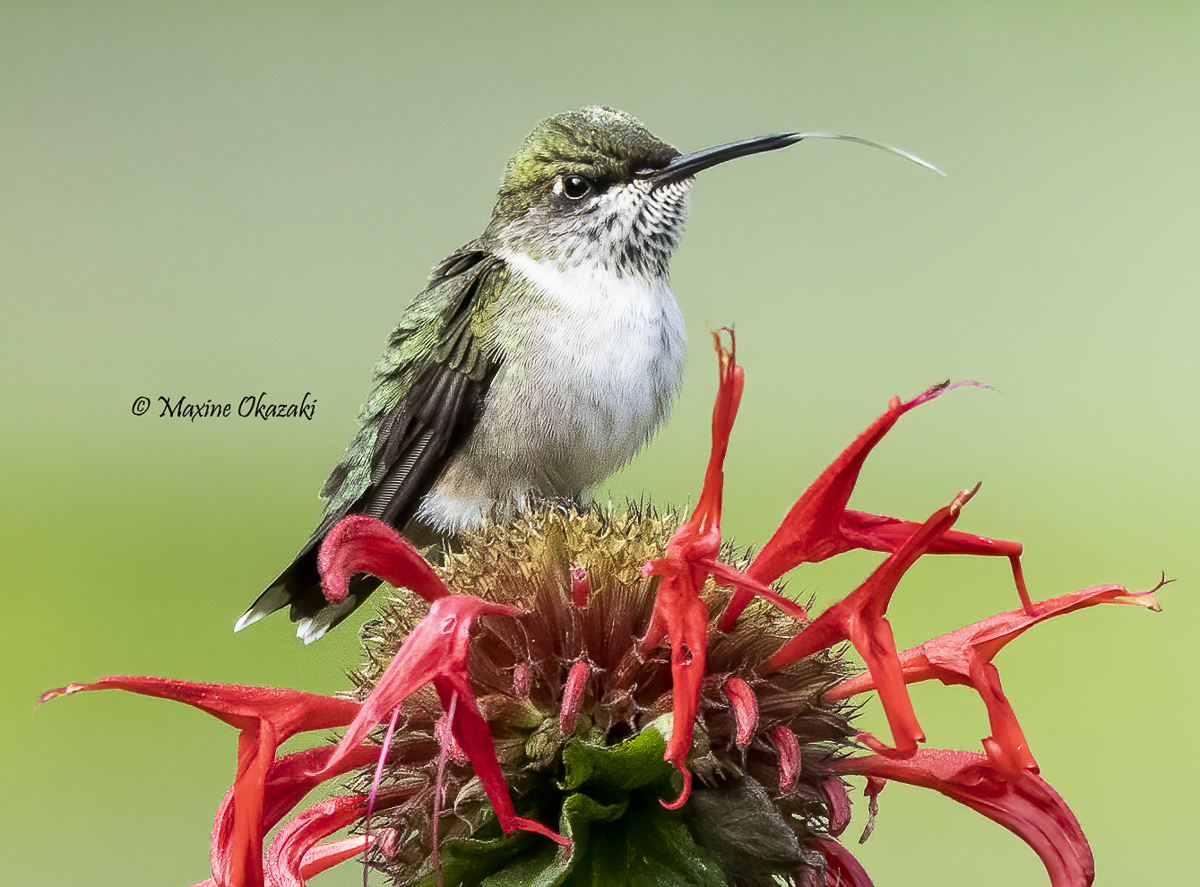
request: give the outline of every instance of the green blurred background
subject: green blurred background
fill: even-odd
[[[349,438],[377,351],[433,263],[483,229],[504,162],[540,117],[593,102],[626,109],[684,151],[769,131],[824,128],[895,143],[944,167],[950,178],[857,146],[817,141],[721,167],[700,177],[673,282],[692,334],[687,382],[671,424],[608,491],[684,505],[699,491],[715,375],[706,327],[735,323],[748,386],[729,458],[726,532],[743,543],[762,542],[813,475],[897,394],[910,396],[945,377],[983,379],[997,391],[961,390],[906,417],[866,466],[854,505],[921,520],[962,488],[983,481],[959,528],[1023,540],[1031,590],[1042,598],[1109,581],[1145,589],[1165,570],[1181,580],[1161,593],[1166,613],[1102,607],[1045,625],[1008,647],[997,663],[1045,775],[1071,803],[1093,844],[1101,884],[1194,884],[1195,710],[1195,547],[1198,307],[1200,9],[1195,4],[727,3],[440,3],[46,3],[0,4],[0,436],[5,468],[1,566],[9,615],[3,647],[0,862],[6,884],[173,885],[204,878],[211,815],[233,772],[235,732],[194,710],[116,693],[80,696],[31,711],[39,691],[121,672],[338,691],[358,649],[352,629],[304,649],[281,618],[233,636],[231,624],[307,536],[319,511],[315,493]],[[1009,833],[940,796],[892,785],[862,859],[879,886],[1047,884],[1038,859]],[[903,646],[1015,605],[1006,565],[997,560],[926,559],[902,583],[890,615]],[[280,401],[316,397],[315,420],[183,421],[130,414],[136,396],[234,402],[261,391]],[[938,685],[913,689],[930,745],[975,748],[987,725],[972,694]],[[879,562],[863,554],[794,575],[790,586],[831,602]],[[348,865],[316,883],[357,884],[361,873]]]

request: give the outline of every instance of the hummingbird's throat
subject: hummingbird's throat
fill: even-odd
[[[679,242],[686,216],[691,179],[656,185],[646,180],[634,180],[613,185],[594,197],[588,205],[567,213],[545,204],[532,207],[526,215],[506,226],[502,236],[511,250],[525,254],[536,261],[553,263],[564,269],[571,267],[592,267],[619,278],[662,279],[668,277],[670,259]]]

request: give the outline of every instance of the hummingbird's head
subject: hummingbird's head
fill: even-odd
[[[652,134],[635,117],[606,107],[589,107],[548,118],[537,126],[508,164],[486,236],[498,247],[523,253],[540,262],[600,264],[616,275],[665,276],[686,215],[688,193],[697,171],[733,157],[792,144],[792,136],[770,136],[685,155]]]
[[[690,179],[655,189],[641,174],[664,169],[680,152],[656,137],[632,116],[609,108],[589,107],[542,120],[508,163],[488,231],[503,246],[529,255],[539,261],[556,261],[566,264],[597,262],[609,265],[618,273],[664,274],[684,221]]]

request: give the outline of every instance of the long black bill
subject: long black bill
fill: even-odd
[[[945,176],[944,172],[932,164],[902,149],[850,135],[813,131],[809,132],[774,134],[745,139],[678,156],[663,168],[638,174],[659,186],[691,177],[700,171],[732,159],[744,156],[783,148],[807,138],[827,138],[853,142],[893,153]]]

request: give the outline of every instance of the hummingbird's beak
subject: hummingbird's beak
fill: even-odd
[[[712,147],[676,157],[666,167],[637,174],[639,177],[649,179],[656,187],[692,177],[700,171],[735,158],[785,147],[798,141],[804,136],[798,132],[760,136]]]
[[[639,173],[637,177],[647,179],[656,187],[689,178],[702,170],[735,158],[785,147],[807,138],[827,138],[853,142],[895,154],[934,171],[944,176],[944,172],[932,164],[900,148],[850,135],[817,131],[765,135],[725,144],[678,156],[663,168]]]

